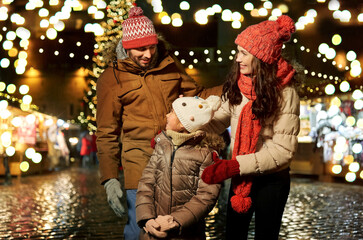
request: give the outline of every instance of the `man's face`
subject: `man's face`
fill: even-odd
[[[151,62],[152,62],[154,55],[155,57],[156,49],[156,45],[149,45],[144,47],[129,49],[127,52],[128,56],[137,64],[144,69],[149,67]]]

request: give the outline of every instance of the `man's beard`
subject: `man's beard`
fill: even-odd
[[[138,62],[137,64],[145,71],[153,68],[157,65],[158,59],[158,55],[159,57],[158,51],[156,50],[154,55],[152,57],[149,65],[145,66],[141,66]]]

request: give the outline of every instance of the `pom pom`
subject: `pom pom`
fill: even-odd
[[[282,15],[275,21],[279,24],[280,28],[281,39],[284,41],[288,41],[290,38],[291,34],[295,32],[295,30],[296,30],[294,21],[288,16],[286,15]]]
[[[217,111],[221,105],[220,97],[212,95],[210,96],[205,100],[210,104],[210,105],[213,111]]]
[[[135,7],[137,6],[133,7],[129,10],[129,17],[135,17],[143,15],[143,10],[139,7]]]
[[[247,213],[250,208],[252,204],[252,201],[250,197],[243,197],[239,195],[235,195],[229,200],[231,201],[231,205],[234,210],[239,213]]]

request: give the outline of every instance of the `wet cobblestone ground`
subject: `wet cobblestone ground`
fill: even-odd
[[[53,173],[23,177],[18,181],[14,179],[11,186],[0,185],[0,239],[123,239],[122,234],[126,219],[117,218],[107,204],[106,197],[103,187],[98,184],[98,174],[96,169],[88,169],[73,168]],[[283,219],[283,225],[280,232],[280,239],[363,239],[363,186],[344,184],[317,182],[309,179],[293,178],[291,190]],[[223,239],[225,215],[226,190],[221,196],[218,205],[207,219],[207,236],[211,239]],[[251,226],[250,236],[253,240],[253,226]],[[0,184],[5,179],[0,178]]]

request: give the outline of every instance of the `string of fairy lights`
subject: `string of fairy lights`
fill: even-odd
[[[346,59],[340,54],[338,64],[336,60],[332,60],[337,56],[334,48],[325,43],[321,43],[319,46],[319,52],[315,55],[324,62],[331,60],[331,64],[335,66],[340,70],[343,68],[346,71],[350,70],[350,75],[354,78],[359,77],[362,71],[361,64],[357,59],[357,54],[351,49],[346,55]],[[205,9],[198,10],[194,15],[195,21],[200,24],[203,25],[208,23],[208,16],[220,13],[222,21],[231,22],[232,28],[238,29],[242,27],[240,23],[244,21],[244,15],[238,11],[232,11],[229,9],[224,9],[218,4],[214,4],[214,5]],[[272,1],[261,0],[262,6],[256,8],[252,2],[246,2],[244,5],[244,10],[254,17],[267,17],[270,13],[269,20],[276,20],[277,17],[288,12],[290,8],[285,4],[281,4],[274,8]],[[154,13],[158,14],[160,20],[162,24],[171,24],[175,27],[179,27],[182,26],[183,22],[179,13],[174,13],[169,17],[170,14],[165,11],[163,5],[162,0],[149,0],[147,1],[153,8]],[[330,0],[327,5],[328,9],[332,12],[333,18],[338,20],[343,23],[346,23],[350,21],[352,16],[349,10],[339,10],[340,4],[338,0]],[[318,15],[316,9],[310,9],[302,16],[301,16],[295,24],[297,31],[301,31],[305,29],[306,25],[314,23],[315,19]],[[328,78],[327,74],[319,73],[305,69],[304,74],[311,76],[326,79]],[[190,10],[190,5],[188,1],[182,1],[179,6],[182,11],[186,11]],[[342,38],[339,34],[335,34],[332,38],[332,42],[334,45],[338,45],[342,42]],[[357,22],[363,22],[363,13],[357,15]],[[301,51],[310,52],[310,48],[304,46],[300,46]],[[343,66],[345,61],[349,61],[351,62],[350,66]],[[338,80],[336,76],[329,76],[330,81],[332,79]],[[325,0],[317,0],[317,3],[325,3]],[[298,39],[294,39],[294,43],[296,43]]]

